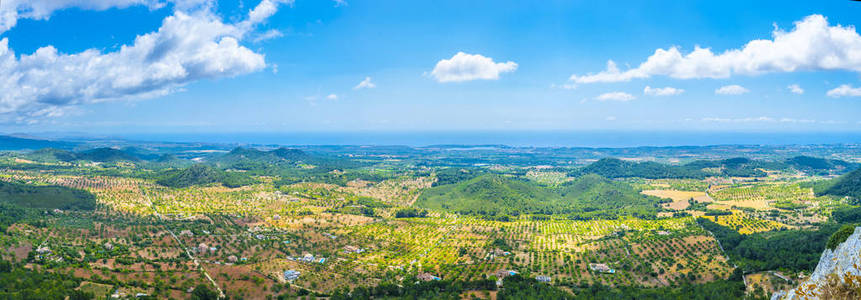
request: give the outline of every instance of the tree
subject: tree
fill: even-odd
[[[214,291],[209,288],[204,284],[199,284],[193,289],[190,299],[195,300],[214,300],[218,299],[218,295],[216,291]]]

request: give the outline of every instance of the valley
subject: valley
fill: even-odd
[[[833,212],[851,213],[859,203],[851,194],[840,194],[858,173],[854,159],[826,165],[800,151],[792,158],[766,154],[756,158],[685,158],[689,162],[670,163],[675,154],[668,150],[664,157],[634,163],[608,158],[577,163],[549,150],[540,154],[517,148],[462,150],[450,154],[438,149],[353,147],[346,146],[299,149],[237,148],[215,152],[179,151],[174,148],[144,151],[127,148],[105,148],[75,152],[49,149],[5,153],[0,160],[3,204],[23,212],[9,222],[0,240],[1,257],[24,269],[73,277],[77,288],[96,297],[131,297],[184,298],[197,289],[238,299],[287,298],[311,296],[337,298],[348,293],[381,293],[386,286],[394,296],[415,293],[433,298],[505,298],[512,280],[537,280],[551,291],[533,291],[589,298],[604,295],[643,295],[659,291],[685,294],[719,285],[727,286],[714,295],[755,298],[783,289],[808,274],[825,244],[810,243],[808,250],[796,253],[786,240],[828,237],[836,228]],[[777,263],[767,251],[788,251]],[[702,148],[697,156],[711,157],[710,149]],[[777,248],[760,248],[762,243],[777,243]],[[530,161],[519,160],[520,155],[532,156]]]

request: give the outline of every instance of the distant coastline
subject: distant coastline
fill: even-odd
[[[597,131],[412,131],[392,132],[374,131],[350,132],[309,132],[261,133],[248,132],[234,133],[144,133],[115,135],[116,137],[130,140],[168,142],[186,142],[288,145],[393,145],[414,146],[451,145],[501,145],[517,147],[608,147],[691,146],[726,145],[788,145],[855,144],[861,143],[861,132],[774,132],[654,131]]]

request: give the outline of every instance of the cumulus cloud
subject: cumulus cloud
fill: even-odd
[[[374,88],[377,86],[371,81],[371,77],[365,77],[365,79],[363,80],[352,89],[358,90],[356,89],[370,88]]]
[[[326,98],[330,100],[337,100],[338,98],[339,97],[335,94],[329,94]]]
[[[855,88],[847,84],[844,84],[827,92],[826,95],[830,97],[836,98],[841,97],[861,97],[861,87]]]
[[[659,49],[636,68],[621,71],[613,61],[608,61],[606,71],[585,75],[571,75],[570,81],[581,84],[603,82],[620,82],[660,75],[681,79],[710,78],[726,78],[736,74],[745,75],[754,75],[772,72],[792,72],[802,70],[843,70],[861,72],[861,37],[852,26],[830,25],[823,15],[810,15],[794,23],[795,27],[788,32],[775,27],[771,39],[752,40],[739,49],[731,49],[719,54],[713,53],[711,49],[697,46],[692,52],[683,55],[679,48]]]
[[[669,96],[682,94],[684,91],[683,89],[679,89],[671,87],[657,88],[651,88],[650,86],[646,86],[644,89],[644,94],[648,95],[657,96]]]
[[[494,80],[498,79],[501,73],[512,72],[516,70],[518,66],[515,62],[511,61],[500,63],[496,63],[491,58],[483,56],[479,54],[468,54],[463,52],[459,52],[452,57],[453,58],[440,60],[430,74],[434,78],[439,82],[455,82],[468,81],[480,79],[489,80]]]
[[[739,85],[728,85],[719,88],[715,90],[715,94],[724,95],[737,95],[744,94],[749,92],[749,90]]]
[[[0,4],[0,34],[16,26],[18,19],[48,20],[55,11],[71,8],[100,11],[115,8],[123,9],[128,7],[141,5],[153,9],[158,9],[164,7],[168,4],[172,4],[176,10],[187,11],[205,8],[212,7],[214,0],[88,0],[84,1],[78,0],[2,0]]]
[[[802,94],[804,93],[804,89],[803,89],[797,84],[792,84],[786,87],[791,92],[795,94]]]
[[[633,100],[636,98],[632,95],[627,93],[621,92],[608,92],[610,93],[605,93],[598,96],[594,99],[601,101],[621,101],[623,102]]]
[[[0,91],[0,116],[16,115],[17,120],[58,115],[72,105],[113,100],[147,98],[165,95],[178,90],[183,86],[196,80],[236,76],[261,70],[266,66],[264,56],[239,44],[255,26],[274,13],[271,6],[285,1],[264,0],[250,12],[247,19],[235,24],[225,23],[213,13],[211,6],[202,1],[188,0],[181,7],[194,7],[193,3],[202,3],[191,11],[175,10],[173,14],[165,18],[157,31],[137,36],[132,44],[124,45],[117,51],[109,52],[93,49],[71,54],[63,53],[51,45],[42,47],[31,54],[16,55],[9,46],[8,38],[0,39]],[[51,10],[61,6],[46,6],[40,1],[33,1],[29,9],[45,9],[26,14],[47,18]],[[54,1],[57,3],[86,3],[91,6],[100,1]]]

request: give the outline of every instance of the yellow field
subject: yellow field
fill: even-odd
[[[689,199],[693,198],[696,202],[711,202],[711,200],[705,192],[684,191],[672,190],[645,190],[640,193],[647,195],[670,199],[674,202],[664,204],[665,209],[666,208],[677,210],[683,210],[690,206]]]
[[[718,224],[732,228],[743,234],[748,234],[760,232],[776,230],[782,228],[789,228],[790,226],[777,222],[769,220],[764,220],[751,217],[747,215],[742,211],[738,210],[732,210],[733,215],[711,216],[704,216],[704,218],[708,219]]]

